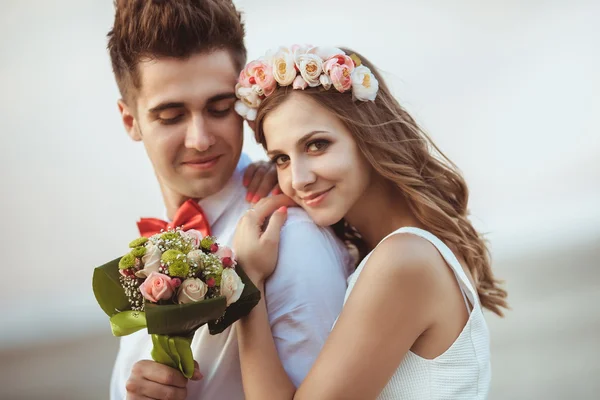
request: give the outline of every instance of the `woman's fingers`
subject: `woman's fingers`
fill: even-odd
[[[269,246],[273,246],[276,252],[278,249],[281,229],[285,222],[287,217],[287,206],[281,206],[272,214],[270,218],[267,226],[261,238],[262,244]]]
[[[277,210],[281,207],[291,207],[296,205],[292,199],[285,195],[281,194],[282,195],[276,195],[262,199],[254,207],[254,212],[248,213],[253,214],[252,217],[255,218],[255,222],[260,226],[264,223],[265,219],[273,214]]]

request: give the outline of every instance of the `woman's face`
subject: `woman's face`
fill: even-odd
[[[283,192],[304,208],[313,220],[320,226],[329,226],[341,220],[363,195],[369,186],[372,168],[358,148],[350,132],[339,119],[307,95],[292,93],[284,102],[266,116],[263,125],[268,154],[277,167],[279,183]]]

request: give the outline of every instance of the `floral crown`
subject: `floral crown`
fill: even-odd
[[[293,89],[322,86],[325,90],[329,90],[332,86],[338,91],[342,93],[352,89],[353,98],[362,101],[373,101],[376,97],[379,86],[378,82],[369,68],[361,64],[360,59],[354,54],[348,56],[343,50],[336,48],[305,46],[294,45],[290,47],[281,47],[275,52],[269,51],[262,57],[247,64],[240,74],[236,88],[236,95],[239,100],[235,105],[236,112],[249,121],[254,121],[256,117],[258,108],[263,99],[272,94],[277,86],[288,86],[292,85]]]

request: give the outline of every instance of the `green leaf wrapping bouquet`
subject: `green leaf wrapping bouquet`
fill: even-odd
[[[155,361],[179,369],[188,379],[192,376],[194,368],[191,341],[196,330],[206,323],[211,334],[219,334],[238,319],[248,314],[260,299],[260,292],[237,264],[233,251],[227,247],[219,245],[213,236],[202,237],[201,233],[195,230],[184,231],[177,229],[159,233],[148,238],[141,237],[129,243],[130,253],[94,269],[93,290],[99,305],[110,318],[112,333],[116,336],[124,336],[145,328],[152,337],[153,344],[152,357]]]

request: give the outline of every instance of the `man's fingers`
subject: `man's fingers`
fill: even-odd
[[[250,183],[258,166],[256,163],[253,163],[248,166],[244,172],[243,179],[243,184],[246,188]]]
[[[283,193],[278,183],[273,189],[271,193],[273,194],[271,195],[276,195],[281,194]]]
[[[266,241],[275,246],[277,246],[279,242],[281,229],[284,224],[287,217],[287,207],[283,206],[277,209],[272,215],[264,232],[261,237],[261,241]]]
[[[187,389],[179,387],[167,385],[156,382],[137,373],[134,373],[126,383],[127,397],[128,400],[149,399],[178,399],[185,400],[187,393]]]
[[[196,361],[194,361],[194,370],[191,380],[196,380],[194,381],[200,380],[204,377],[203,376],[200,371],[198,362]]]
[[[255,192],[254,198],[253,198],[252,202],[257,202],[261,199],[266,197],[277,185],[277,173],[275,168],[268,168],[263,177],[262,176],[262,181],[259,185]]]
[[[155,382],[149,381],[145,381],[140,394],[152,399],[169,399],[184,400],[187,396],[187,389],[178,387],[162,385]]]
[[[187,380],[181,372],[175,369],[162,364],[147,360],[143,360],[150,364],[140,365],[142,372],[141,376],[145,379],[154,382],[164,385],[177,387],[181,388],[185,388],[187,384]],[[137,365],[142,363],[141,360]]]
[[[126,397],[126,400],[159,400],[157,399],[141,395],[135,394],[130,394],[128,393]]]
[[[268,168],[265,163],[260,163],[262,164],[257,164],[257,166],[249,184],[247,187],[247,193],[246,200],[250,202],[254,202],[258,201],[256,194],[259,187],[263,179],[267,172]]]

